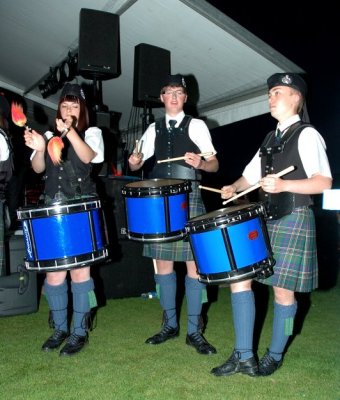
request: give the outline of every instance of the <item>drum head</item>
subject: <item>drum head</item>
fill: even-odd
[[[255,216],[264,214],[264,206],[260,203],[248,203],[250,204],[237,205],[224,208],[213,211],[206,214],[195,217],[189,220],[186,226],[188,231],[204,230],[218,226],[225,226],[235,222],[242,221],[246,220]]]
[[[184,182],[183,180],[175,179],[151,179],[149,180],[145,180],[134,182],[132,182],[126,185],[126,187],[131,188],[157,188],[165,186],[171,186],[181,184],[185,183]]]
[[[191,182],[186,180],[174,179],[152,179],[150,180],[144,180],[130,183],[126,185],[122,188],[122,192],[123,196],[134,197],[142,197],[154,195],[171,195],[185,192],[189,192],[191,189]]]
[[[55,215],[76,213],[99,208],[101,207],[101,201],[97,198],[93,197],[93,198],[80,199],[67,202],[57,203],[48,206],[37,208],[31,208],[27,207],[18,209],[17,214],[18,220],[32,219],[42,217],[46,217]]]

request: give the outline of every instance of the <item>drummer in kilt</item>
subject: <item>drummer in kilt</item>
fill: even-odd
[[[289,338],[292,334],[297,307],[295,292],[310,292],[318,286],[318,278],[315,223],[311,195],[318,194],[331,187],[332,179],[324,140],[315,128],[309,124],[305,100],[307,88],[304,80],[300,75],[293,73],[276,73],[267,79],[270,113],[278,122],[276,131],[269,132],[260,148],[243,172],[243,176],[232,184],[222,188],[222,198],[227,199],[259,182],[261,186],[260,197],[266,207],[268,216],[267,226],[275,262],[273,275],[265,279],[256,278],[261,282],[274,288],[274,311],[272,337],[270,346],[258,363],[253,351],[253,335],[255,316],[255,303],[250,280],[231,284],[231,298],[235,335],[235,348],[226,362],[210,371],[216,376],[228,376],[239,372],[252,376],[269,376],[282,366],[284,352]],[[294,170],[281,178],[274,175],[290,166],[295,166]]]
[[[26,129],[24,137],[26,145],[34,150],[31,157],[32,167],[36,173],[44,173],[45,183],[45,204],[49,205],[62,202],[97,196],[95,183],[91,177],[92,164],[102,162],[104,158],[104,147],[101,129],[94,127],[89,127],[89,118],[83,90],[78,84],[67,83],[64,87],[59,100],[54,133],[49,131],[42,135],[34,130]],[[67,270],[59,270],[47,272],[44,284],[44,293],[47,299],[50,310],[50,321],[55,332],[42,344],[42,350],[48,352],[58,349],[66,339],[65,344],[60,351],[60,356],[70,356],[78,353],[88,342],[88,331],[91,327],[91,309],[97,305],[93,280],[90,275],[90,265],[73,269],[70,269],[72,300],[73,298],[73,318],[71,331],[68,325],[68,291]]]
[[[129,158],[129,167],[133,172],[143,167],[145,161],[154,158],[154,164],[148,177],[168,179],[173,178],[191,181],[192,191],[189,195],[189,202],[190,218],[206,213],[198,186],[201,178],[201,171],[214,172],[218,170],[219,164],[215,155],[216,151],[212,143],[210,133],[206,125],[202,120],[186,115],[183,110],[184,105],[187,100],[187,89],[184,77],[178,74],[165,77],[164,82],[160,90],[160,99],[165,108],[165,117],[149,125],[140,141],[143,145],[141,153],[136,148]],[[174,269],[174,262],[185,262],[187,270],[185,278],[185,289],[188,316],[186,342],[189,346],[193,346],[199,354],[209,355],[216,353],[216,349],[203,337],[201,318],[202,305],[206,300],[206,286],[198,280],[197,269],[189,241],[179,240],[174,242],[160,243],[149,243],[144,245],[143,255],[154,259],[156,270],[154,275],[157,291],[163,311],[163,319],[160,331],[146,340],[147,344],[156,345],[177,337],[179,333],[179,324],[176,309],[177,278]],[[162,160],[184,156],[184,160],[165,163],[157,163],[157,160]],[[203,158],[199,154],[206,153],[211,154]]]

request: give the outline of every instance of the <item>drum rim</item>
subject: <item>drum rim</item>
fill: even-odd
[[[240,213],[239,210],[233,214],[228,215],[228,214],[225,215],[221,214],[215,217],[205,218],[207,219],[201,218],[207,215],[212,214],[219,211],[225,210],[229,207],[216,210],[209,213],[200,215],[192,218],[186,224],[186,229],[189,233],[192,229],[195,234],[198,230],[203,232],[210,228],[217,227],[224,228],[229,225],[235,223],[244,222],[250,219],[262,215],[258,213],[254,213],[253,215],[249,215],[249,212],[259,211],[261,208],[264,212],[264,208],[263,204],[255,203],[250,203],[242,210],[245,213]],[[247,214],[248,219],[242,219],[245,215]],[[204,225],[207,229],[201,229]]]
[[[53,271],[70,270],[71,269],[82,268],[99,263],[108,258],[108,249],[106,244],[103,248],[87,253],[74,256],[69,256],[61,258],[56,259],[42,260],[29,260],[25,257],[25,267],[29,270],[40,272]]]
[[[163,179],[155,178],[157,179],[139,181],[137,182],[132,182],[124,186],[121,190],[122,195],[126,197],[146,197],[154,195],[173,195],[185,193],[189,193],[191,190],[191,180],[171,179]],[[169,184],[161,186],[139,186],[136,187],[128,185],[136,184],[142,182],[155,182],[158,181],[174,181],[174,183]]]
[[[26,207],[17,209],[17,214],[18,220],[23,220],[27,219],[48,217],[56,215],[73,214],[79,212],[84,212],[102,208],[101,207],[101,202],[99,198],[95,197],[91,198],[86,198],[73,201],[62,202],[58,202],[42,207],[36,208]],[[43,213],[45,210],[45,214]]]
[[[258,262],[248,266],[241,268],[237,270],[226,271],[213,273],[206,273],[199,272],[199,281],[209,284],[229,284],[244,281],[242,280],[255,279],[262,272],[266,271],[270,271],[272,276],[274,272],[273,267],[275,264],[274,259],[272,255],[268,255],[268,257]]]

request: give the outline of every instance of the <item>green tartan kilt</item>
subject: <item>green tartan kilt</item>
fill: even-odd
[[[144,244],[143,249],[143,256],[150,257],[154,259],[164,260],[181,261],[190,261],[194,260],[194,258],[189,241],[188,241],[186,237],[182,240],[178,240],[173,242],[168,242],[164,243],[160,242],[154,243],[148,243]],[[189,193],[189,214],[190,218],[192,218],[204,214],[206,211],[201,195],[200,189],[198,187],[199,183],[195,182],[191,182],[192,184],[192,192]]]
[[[264,279],[255,278],[257,281],[269,285],[287,289],[296,292],[310,292],[318,286],[318,267],[316,237],[315,220],[313,210],[307,207],[296,208],[290,215],[285,216],[278,220],[273,221],[267,220],[267,226],[271,245],[276,263],[274,266],[274,273],[271,277]]]

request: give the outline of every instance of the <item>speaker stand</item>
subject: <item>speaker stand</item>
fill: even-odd
[[[149,125],[155,121],[154,115],[152,113],[152,107],[150,106],[148,106],[147,102],[145,102],[143,107],[142,122],[142,132],[144,133]]]

